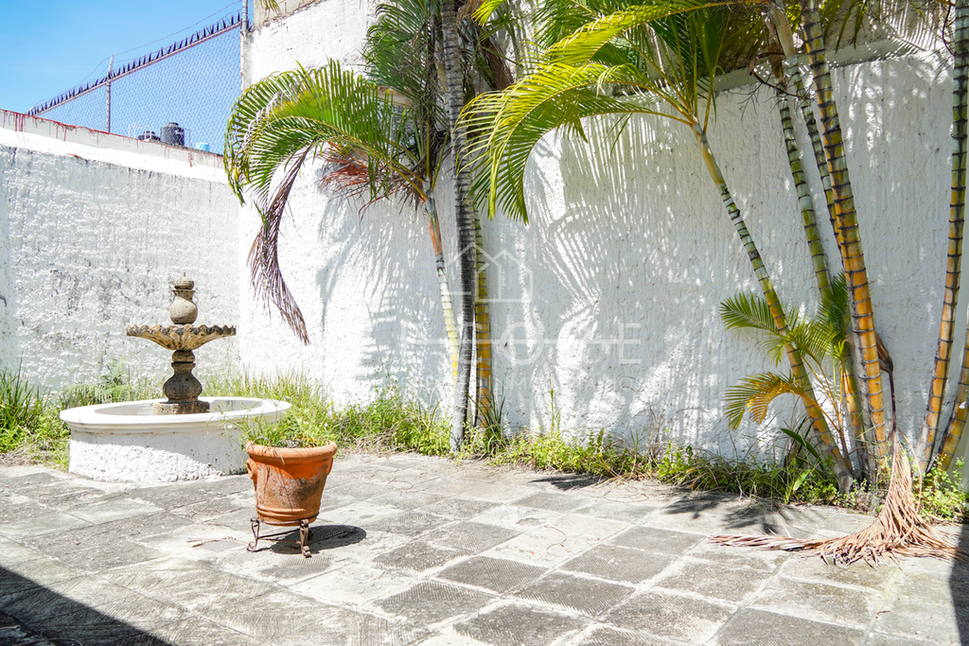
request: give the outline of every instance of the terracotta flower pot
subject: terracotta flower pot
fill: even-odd
[[[276,525],[299,525],[301,520],[314,521],[319,513],[322,492],[328,475],[331,470],[337,447],[332,441],[323,446],[307,448],[285,448],[269,447],[250,443],[246,447],[248,455],[247,470],[255,489],[257,518],[266,523]]]

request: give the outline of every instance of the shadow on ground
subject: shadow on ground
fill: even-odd
[[[345,525],[311,526],[312,535],[307,543],[311,554],[317,554],[323,551],[335,549],[358,543],[364,540],[367,536],[366,531],[360,527]],[[281,553],[299,552],[300,535],[298,527],[290,530],[264,534],[260,536],[256,551],[270,550]],[[271,532],[272,526],[265,526]]]
[[[31,644],[35,646],[88,646],[94,644],[105,646],[135,645],[140,646],[172,646],[168,643],[136,628],[5,569],[0,568],[0,589],[11,592],[0,597],[0,644]]]

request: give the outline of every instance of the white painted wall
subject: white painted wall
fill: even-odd
[[[485,244],[500,270],[491,273],[497,392],[512,427],[549,428],[554,424],[577,434],[605,429],[640,443],[651,429],[662,428],[674,439],[734,456],[770,445],[771,434],[748,425],[737,433],[725,428],[721,399],[726,388],[744,376],[770,368],[751,336],[725,332],[718,316],[719,302],[741,290],[757,290],[748,261],[701,162],[691,131],[658,118],[633,119],[614,147],[606,122],[591,123],[589,145],[551,136],[541,144],[527,171],[531,223],[528,227],[501,218],[485,223]],[[307,315],[312,345],[302,348],[281,323],[256,310],[242,316],[247,330],[269,330],[269,340],[241,339],[242,362],[251,370],[302,370],[325,381],[339,399],[367,399],[380,384],[393,383],[447,405],[449,376],[441,313],[424,225],[408,206],[379,204],[359,215],[359,204],[341,204],[316,189],[313,170],[306,172],[292,199],[292,216],[283,231],[281,257],[287,279]],[[947,62],[925,55],[851,65],[835,73],[880,333],[894,356],[900,427],[910,435],[918,433],[935,346],[944,279],[949,173],[950,70]],[[744,86],[721,95],[710,140],[784,302],[811,312],[815,303],[813,278],[782,143],[779,121],[771,94]],[[364,4],[323,2],[254,31],[247,53],[251,80],[299,64],[318,65],[331,56],[352,59],[362,40],[369,11]],[[445,238],[455,251],[447,188],[438,192]],[[251,212],[245,214],[240,252],[246,249],[259,223]],[[771,426],[792,424],[792,406],[779,406]],[[829,226],[825,231],[829,260],[838,259]],[[246,308],[246,285],[239,300]]]
[[[20,365],[27,376],[53,390],[74,383],[92,383],[118,360],[124,362],[133,374],[157,378],[159,386],[170,373],[170,353],[150,342],[124,336],[126,324],[168,324],[172,280],[184,273],[196,281],[199,324],[232,324],[238,322],[239,295],[237,202],[227,186],[220,156],[117,136],[8,112],[0,112],[0,238],[4,252],[0,261],[0,367],[14,370]],[[200,379],[238,365],[238,341],[229,339],[207,345],[196,352]]]

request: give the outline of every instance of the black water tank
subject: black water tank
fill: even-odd
[[[167,122],[161,129],[161,141],[166,144],[171,145],[184,146],[184,129],[174,122]]]

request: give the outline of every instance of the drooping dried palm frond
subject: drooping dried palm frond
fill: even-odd
[[[872,565],[878,565],[887,560],[896,563],[899,556],[906,556],[969,560],[969,554],[923,520],[912,492],[911,469],[896,437],[891,480],[883,508],[871,525],[859,532],[831,539],[800,539],[775,536],[738,536],[720,535],[709,538],[712,542],[729,546],[761,547],[775,550],[798,551],[837,563],[849,564],[862,560]]]

